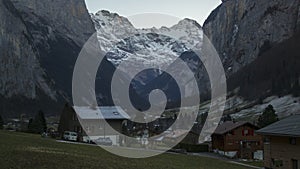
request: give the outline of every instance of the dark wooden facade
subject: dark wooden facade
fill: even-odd
[[[72,107],[67,104],[66,104],[62,111],[59,124],[58,131],[61,137],[62,137],[64,132],[66,131],[70,131],[78,133],[80,135],[86,135],[78,120],[76,113]]]
[[[228,126],[228,129],[218,133],[214,133],[212,136],[212,149],[224,152],[224,154],[227,152],[236,152],[236,153],[235,157],[245,159],[253,159],[254,157],[254,153],[260,150],[262,151],[263,149],[263,140],[262,136],[258,135],[254,132],[257,128],[257,127],[249,123],[240,123],[240,125],[236,125],[232,124]],[[225,126],[220,126],[221,128]],[[231,128],[230,126],[235,126]],[[223,125],[227,125],[229,124],[225,124]]]

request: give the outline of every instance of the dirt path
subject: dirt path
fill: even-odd
[[[203,157],[213,158],[229,162],[230,163],[236,164],[239,165],[248,167],[256,169],[263,169],[263,167],[259,167],[246,164],[243,163],[237,160],[227,158],[223,156],[213,153],[191,153],[187,155],[191,155]]]

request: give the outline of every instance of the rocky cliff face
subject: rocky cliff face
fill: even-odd
[[[281,117],[298,112],[300,106],[299,101],[299,78],[300,71],[299,64],[300,62],[299,53],[300,8],[300,0],[274,0],[270,1],[264,0],[223,0],[223,3],[213,11],[206,21],[203,26],[204,31],[217,49],[227,71],[229,100],[225,113],[232,114],[236,117],[247,118],[254,120],[268,104],[273,104],[276,108],[277,113]],[[238,97],[242,98],[243,101],[232,101]],[[270,101],[269,96],[272,98],[278,98]],[[290,104],[287,100],[291,99]],[[288,94],[293,94],[293,97]]]
[[[0,1],[0,14],[1,18],[0,23],[1,27],[0,38],[1,42],[0,49],[0,61],[1,65],[0,70],[1,75],[0,78],[0,94],[7,98],[11,97],[15,95],[22,95],[28,98],[32,99],[36,97],[36,86],[43,86],[43,91],[53,97],[53,95],[51,94],[49,86],[43,82],[42,77],[44,74],[35,55],[34,48],[31,43],[32,38],[20,16],[13,4],[9,1]]]
[[[44,23],[43,27],[48,28],[47,36],[51,38],[55,37],[59,34],[74,41],[80,47],[94,31],[94,27],[90,18],[84,0],[71,0],[67,1],[61,0],[45,0],[47,1],[33,0],[28,1],[26,0],[11,0],[14,5],[21,15],[23,19],[28,25],[32,25],[37,26]],[[37,31],[35,34],[37,40]],[[45,37],[45,33],[44,35],[39,35]]]
[[[272,47],[281,42],[293,36],[300,27],[300,0],[275,0],[271,1],[263,0],[225,0],[218,8],[213,11],[204,24],[203,28],[205,33],[210,39],[215,46],[227,69],[227,73],[231,74],[237,71],[244,66],[254,61],[259,56]]]
[[[64,104],[61,100],[70,98],[71,94],[71,83],[73,68],[79,52],[84,43],[95,31],[94,27],[83,0],[73,0],[69,1],[53,0],[47,0],[43,1],[35,0],[0,0],[0,75],[0,98],[1,104],[0,108],[1,112],[4,116],[14,116],[21,113],[25,113],[32,114],[39,109],[43,109],[46,113],[56,114],[60,112],[51,105]]]

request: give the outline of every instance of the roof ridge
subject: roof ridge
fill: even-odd
[[[300,114],[295,114],[297,115],[292,115],[285,118],[281,120],[267,126],[257,131],[257,133],[267,135],[273,135],[286,136],[290,135],[291,136],[300,136],[300,122],[299,124],[300,118]]]

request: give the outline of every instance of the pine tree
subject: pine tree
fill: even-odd
[[[300,88],[299,81],[296,81],[296,82],[293,86],[291,90],[292,93],[294,97],[299,97],[300,93]]]
[[[29,121],[28,126],[28,132],[33,132],[33,124],[32,126],[33,122],[33,120],[32,117]]]
[[[260,117],[259,115],[258,123],[259,127],[261,127],[262,128],[267,126],[277,121],[278,121],[278,116],[276,115],[276,111],[274,109],[272,105],[269,105],[264,111],[262,115]]]
[[[232,117],[228,114],[229,115],[224,116],[223,119],[224,122],[231,121],[233,121]]]
[[[206,113],[201,114],[201,124],[204,125],[206,121],[208,116],[208,112],[204,112]]]
[[[4,124],[2,116],[0,114],[0,129],[3,129],[3,126]]]
[[[30,119],[30,121],[28,125],[28,131],[32,133],[40,134],[46,131],[47,130],[47,126],[45,117],[43,111],[40,110],[36,115],[34,119]]]

